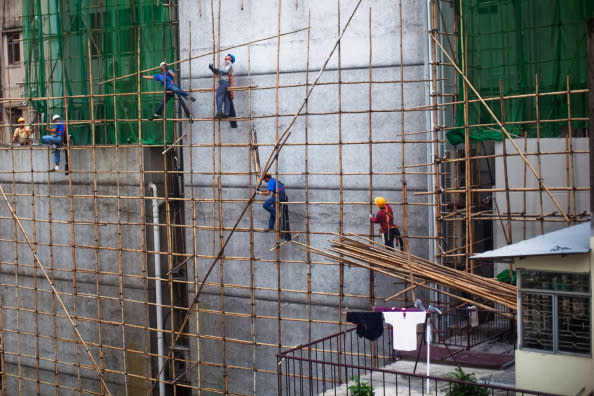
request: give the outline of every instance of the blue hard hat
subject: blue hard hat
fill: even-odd
[[[235,56],[229,53],[229,54],[226,55],[229,56],[231,58],[231,62],[234,63],[235,61]]]

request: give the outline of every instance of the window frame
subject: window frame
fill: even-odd
[[[518,349],[528,351],[543,353],[575,356],[584,357],[591,357],[593,344],[592,327],[592,318],[593,314],[592,307],[592,299],[591,272],[551,271],[535,269],[520,268],[518,271],[518,314]],[[590,349],[588,353],[564,351],[559,350],[560,339],[559,320],[559,296],[576,297],[588,298],[589,322],[589,335]],[[552,336],[552,350],[524,347],[523,327],[524,329],[523,320],[524,316],[523,307],[523,297],[525,294],[532,295],[547,296],[551,296]],[[533,272],[553,274],[560,277],[565,274],[578,275],[588,275],[588,291],[575,291],[527,288],[522,287],[525,272]]]
[[[3,32],[4,37],[3,37],[6,48],[6,64],[9,66],[14,66],[19,65],[23,62],[22,51],[22,30],[9,30]],[[18,55],[18,59],[14,59],[14,55]],[[16,41],[14,38],[16,34]]]

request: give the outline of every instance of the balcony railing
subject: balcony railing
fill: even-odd
[[[457,384],[477,385],[469,382],[392,370],[387,366],[395,361],[392,346],[391,330],[389,326],[378,339],[373,341],[358,337],[354,328],[285,351],[277,355],[278,369],[278,386],[280,395],[348,395],[347,386],[352,385],[356,376],[373,386],[375,396],[386,395],[441,395]],[[486,391],[480,394],[499,395],[552,395],[540,392],[482,383],[478,385]]]

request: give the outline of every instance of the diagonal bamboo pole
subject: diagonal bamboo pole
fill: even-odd
[[[310,29],[307,27],[283,33],[276,35],[270,36],[240,44],[219,49],[218,51],[215,50],[203,53],[195,56],[180,60],[168,63],[171,65],[174,65],[183,62],[189,61],[200,58],[215,54],[221,52],[240,47],[245,46],[264,41],[287,35],[293,34]],[[136,76],[140,73],[145,73],[159,68],[158,66],[136,72],[106,80],[96,83],[99,85],[109,82],[130,77]]]
[[[81,343],[94,369],[99,376],[100,381],[108,395],[111,395],[103,374],[91,352],[87,343],[82,336],[77,325],[61,297],[44,265],[42,263],[37,253],[37,249],[31,240],[4,191],[3,187],[0,184],[0,193],[12,217],[17,224],[24,237],[26,242],[30,249],[37,267],[41,270],[49,285],[53,294],[64,312],[68,321],[69,321],[78,339]]]
[[[256,185],[259,186],[262,181],[264,176],[278,159],[278,154],[282,149],[292,132],[291,130],[301,112],[307,103],[310,96],[317,85],[327,66],[349,26],[363,0],[358,0],[350,16],[346,22],[340,34],[336,39],[332,48],[321,68],[316,78],[312,83],[300,105],[285,129],[275,144],[273,149],[268,158]],[[248,200],[223,243],[219,251],[208,268],[201,283],[200,284],[182,321],[174,339],[171,345],[176,345],[183,332],[180,330],[185,328],[193,311],[198,303],[202,290],[206,283],[215,266],[224,256],[225,249],[238,226],[257,195],[255,190],[251,194]],[[166,359],[170,359],[174,350],[171,346]],[[157,383],[153,381],[149,394],[154,388]]]
[[[494,113],[480,94],[465,74],[444,48],[435,36],[435,32],[429,32],[430,36],[448,59],[456,70],[486,109],[487,111],[495,121],[525,163],[528,168],[538,181],[541,187],[544,189],[551,200],[557,208],[562,214],[566,222],[569,224],[570,220],[558,201],[552,193],[549,187],[545,184],[543,179],[530,163],[528,159],[518,145],[514,141],[511,135],[503,124]]]

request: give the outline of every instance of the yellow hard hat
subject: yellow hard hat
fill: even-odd
[[[22,117],[19,117],[17,120],[18,123],[24,122],[26,120]]]
[[[380,196],[379,196],[375,198],[374,202],[377,207],[382,208],[386,207],[386,205],[387,203],[385,198]]]

